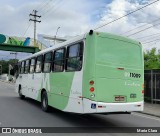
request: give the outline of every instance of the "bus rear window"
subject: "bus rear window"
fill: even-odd
[[[96,54],[96,61],[97,63],[106,64],[119,65],[126,66],[141,67],[142,65],[142,56],[141,47],[138,45],[123,41],[121,41],[113,39],[103,38],[99,38],[98,43],[97,41]]]

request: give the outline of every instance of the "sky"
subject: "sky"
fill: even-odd
[[[37,14],[42,16],[40,19],[42,23],[37,23],[37,34],[44,34],[54,36],[58,27],[60,27],[57,35],[61,37],[68,36],[73,36],[83,34],[90,30],[107,23],[126,14],[156,0],[15,0],[0,0],[1,4],[0,9],[0,33],[6,35],[10,36],[29,37],[33,37],[33,22],[29,22],[29,15],[35,8],[38,12]],[[148,50],[155,47],[159,50],[160,38],[160,1],[157,2],[141,10],[103,27],[96,31],[100,31],[112,33],[125,36],[139,41],[142,43],[144,50]],[[9,52],[4,52],[0,51],[0,59],[12,58],[14,56],[9,54]],[[22,53],[18,53],[18,57],[21,58]],[[29,54],[23,54],[25,56]]]

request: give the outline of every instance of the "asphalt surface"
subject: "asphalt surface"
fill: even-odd
[[[49,112],[51,113],[46,113],[41,110],[40,103],[28,98],[24,100],[19,99],[18,94],[14,92],[14,85],[8,83],[0,82],[0,127],[90,127],[95,127],[99,126],[104,127],[154,127],[160,127],[160,118],[155,117],[139,113],[134,113],[127,115],[98,115],[100,114],[92,115],[88,115],[82,116],[82,115],[66,113],[53,109]],[[88,135],[90,134],[86,134],[82,133],[84,134],[67,134],[70,135]],[[111,134],[100,134],[103,135],[121,135],[119,134],[113,134],[109,133]],[[149,135],[151,134],[146,134],[142,133],[144,134],[135,134],[138,135]],[[131,133],[129,134],[125,134],[128,135],[135,135]],[[151,135],[160,135],[155,133]],[[55,134],[58,135],[64,135],[62,134]],[[124,136],[126,135],[124,134],[120,134]],[[99,135],[97,134],[91,134],[94,135]],[[54,135],[52,134],[47,134],[50,135]]]

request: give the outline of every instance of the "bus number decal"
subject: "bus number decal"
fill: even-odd
[[[125,77],[127,77],[140,78],[141,76],[141,74],[135,73],[130,73],[132,72],[128,73],[130,72],[125,72],[124,76],[125,74]]]

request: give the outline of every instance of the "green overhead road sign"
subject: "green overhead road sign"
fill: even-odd
[[[0,50],[8,51],[21,52],[31,53],[35,53],[41,50],[38,48],[41,47],[41,44],[37,42],[37,46],[32,46],[34,45],[33,43],[33,39],[32,39],[29,37],[26,38],[22,37],[18,37],[12,36],[12,37],[1,34],[0,35]]]
[[[36,52],[40,51],[38,47],[24,46],[15,45],[5,44],[0,44],[0,50],[7,51],[21,52],[32,53],[36,53]]]

